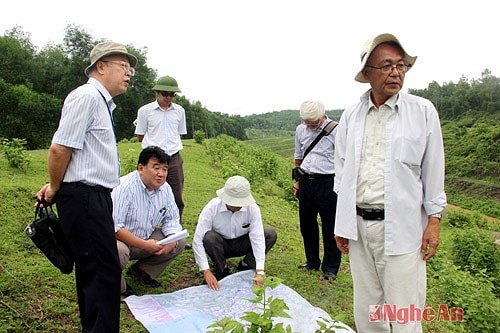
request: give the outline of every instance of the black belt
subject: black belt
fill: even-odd
[[[65,185],[63,186],[75,189],[73,188],[86,188],[92,191],[97,192],[110,192],[113,190],[112,189],[104,187],[100,185],[89,185],[82,182],[63,182],[62,185]]]
[[[356,206],[356,211],[357,215],[361,216],[364,220],[384,220],[385,218],[385,214],[384,209],[366,208],[361,208]]]
[[[306,179],[312,180],[328,178],[334,178],[335,174],[327,174],[309,173],[305,173],[302,177]]]

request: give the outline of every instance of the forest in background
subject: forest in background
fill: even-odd
[[[42,149],[47,148],[58,123],[63,100],[70,91],[88,80],[82,72],[88,62],[88,55],[95,44],[101,40],[95,38],[78,25],[68,25],[65,30],[65,36],[61,44],[48,44],[39,49],[32,44],[29,33],[17,26],[0,37],[0,114],[2,121],[0,125],[0,138],[12,139],[17,138],[26,140],[26,149]],[[440,115],[445,144],[447,183],[449,192],[467,202],[469,193],[487,200],[484,207],[493,216],[500,216],[497,207],[500,200],[499,173],[500,145],[500,80],[486,68],[477,79],[462,77],[456,82],[440,83],[433,81],[424,89],[409,89],[410,93],[427,98],[434,103]],[[188,133],[184,138],[193,138],[195,133],[201,130],[207,139],[225,134],[240,140],[262,137],[293,136],[295,128],[300,122],[298,110],[279,110],[263,114],[256,114],[247,116],[231,115],[210,111],[199,101],[192,101],[186,96],[178,96],[175,101],[185,108]],[[147,48],[138,49],[128,44],[129,51],[139,58],[133,82],[127,93],[116,97],[115,125],[118,140],[134,138],[134,122],[138,107],[153,100],[154,96],[151,89],[158,77],[156,70],[147,66]],[[338,120],[343,110],[330,110],[326,113],[333,119]]]

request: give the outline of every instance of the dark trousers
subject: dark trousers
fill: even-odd
[[[168,172],[166,182],[171,186],[176,204],[179,210],[180,217],[182,223],[182,215],[184,207],[184,204],[182,196],[183,192],[184,183],[183,160],[179,152],[172,156],[169,164],[168,165]]]
[[[333,190],[334,176],[325,177],[310,179],[307,176],[300,180],[299,199],[299,208],[300,230],[303,237],[306,258],[307,262],[311,268],[318,269],[321,267],[322,272],[332,272],[337,275],[341,261],[341,253],[338,249],[334,238],[335,216],[336,212],[337,196]],[[319,213],[321,220],[323,243],[323,261],[321,261],[319,254],[319,230],[317,218]]]
[[[77,296],[83,332],[119,332],[120,310],[120,287],[121,269],[118,254],[112,216],[112,202],[109,190],[102,187],[88,186],[82,183],[63,183],[57,194],[56,203],[63,230],[75,259],[75,272]]]
[[[234,239],[224,239],[221,235],[214,231],[208,231],[203,238],[203,244],[206,252],[215,264],[215,272],[219,274],[223,272],[226,264],[226,259],[228,258],[244,256],[243,261],[249,266],[254,269],[256,268],[256,264],[249,236],[248,234],[239,237]],[[265,244],[265,253],[267,253],[274,245],[277,239],[277,235],[274,228],[264,228]]]

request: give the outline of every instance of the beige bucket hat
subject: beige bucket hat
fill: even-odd
[[[85,75],[89,78],[90,70],[95,63],[104,57],[117,54],[121,54],[127,56],[129,60],[131,68],[137,66],[137,58],[133,55],[129,53],[124,45],[110,41],[105,41],[107,42],[102,42],[95,45],[90,54],[90,64],[84,71]]]
[[[363,76],[362,72],[366,65],[368,59],[373,50],[380,44],[388,42],[395,42],[400,46],[404,53],[404,59],[407,64],[411,65],[408,70],[413,66],[417,58],[416,56],[411,56],[407,54],[402,45],[397,38],[393,35],[388,33],[384,33],[376,36],[368,40],[365,44],[362,50],[361,55],[361,67],[359,71],[355,76],[355,80],[362,83],[369,83]]]

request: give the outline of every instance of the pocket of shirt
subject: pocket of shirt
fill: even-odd
[[[419,138],[401,138],[400,143],[400,149],[399,158],[401,162],[408,165],[412,167],[417,167],[421,165],[422,158],[425,151],[425,141],[423,137]]]

